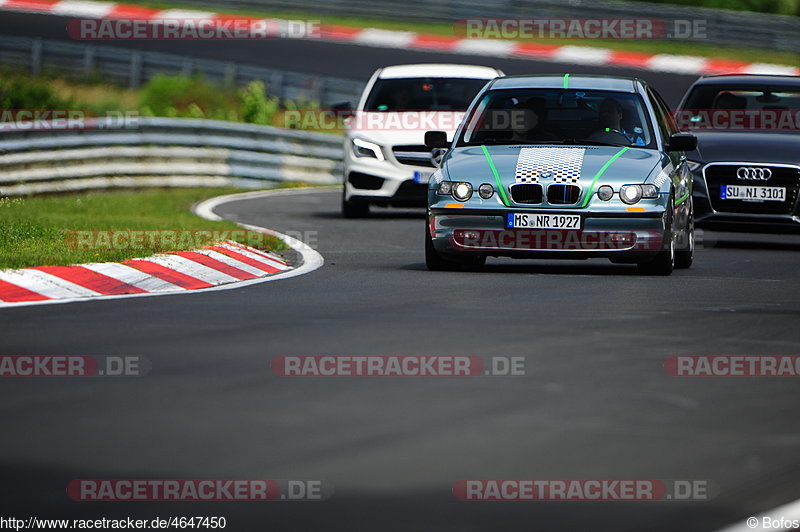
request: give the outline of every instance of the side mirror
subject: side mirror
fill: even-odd
[[[693,151],[697,148],[698,140],[696,136],[688,133],[676,133],[671,136],[669,140],[669,144],[667,147],[667,151],[681,151],[688,152]]]
[[[351,102],[347,101],[348,102],[343,102],[332,105],[331,109],[339,116],[342,118],[348,118],[354,115],[353,106]]]
[[[447,139],[447,133],[443,131],[428,131],[425,133],[424,142],[426,147],[431,148],[449,148],[450,144]]]

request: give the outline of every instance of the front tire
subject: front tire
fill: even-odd
[[[695,246],[694,221],[693,204],[692,199],[689,197],[690,205],[689,215],[686,232],[688,242],[686,249],[676,251],[675,268],[680,269],[687,269],[691,267],[693,263],[693,258]]]
[[[667,220],[665,224],[665,236],[667,241],[662,244],[662,248],[655,257],[655,258],[648,262],[638,264],[638,269],[642,274],[649,275],[667,276],[672,274],[676,264],[676,260],[675,239],[673,231],[674,207],[674,198],[671,197],[668,207]]]

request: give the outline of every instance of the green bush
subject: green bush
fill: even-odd
[[[147,83],[140,91],[140,108],[156,116],[170,116],[203,117],[215,115],[234,105],[236,97],[228,91],[223,90],[209,83],[200,77],[174,76],[159,74]]]
[[[270,97],[266,95],[264,82],[258,81],[253,81],[238,93],[242,106],[242,121],[248,123],[263,125],[272,125],[274,116],[280,108],[280,103],[278,97]]]
[[[67,109],[73,107],[73,102],[59,97],[46,80],[17,77],[0,78],[0,109]]]

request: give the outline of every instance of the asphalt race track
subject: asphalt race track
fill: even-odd
[[[305,276],[221,292],[5,309],[0,312],[0,349],[7,355],[110,355],[146,357],[153,369],[145,377],[117,379],[5,379],[0,387],[3,429],[0,433],[0,496],[4,515],[74,518],[225,515],[229,530],[388,532],[395,531],[632,531],[677,532],[710,531],[800,497],[800,431],[796,382],[789,378],[675,378],[661,367],[670,355],[799,355],[800,283],[797,276],[800,237],[704,233],[693,268],[665,278],[640,276],[634,268],[601,261],[565,262],[490,260],[481,272],[433,273],[424,268],[422,211],[380,211],[369,220],[344,220],[339,216],[339,191],[322,190],[293,196],[243,200],[221,206],[216,212],[229,219],[301,234],[325,256],[326,266]],[[77,503],[66,498],[65,487],[75,478],[222,478],[319,479],[333,486],[335,496],[323,502],[154,503]],[[635,479],[710,479],[721,493],[708,502],[460,502],[452,494],[453,483],[464,478]],[[385,355],[389,354],[520,356],[526,359],[526,376],[457,378],[282,378],[270,372],[270,359],[282,355]],[[274,41],[275,56],[253,55],[250,62],[280,66],[290,59],[310,71],[363,76],[380,62],[437,61],[447,56],[318,43]],[[48,31],[44,18],[3,14],[0,32]],[[674,102],[691,78],[643,73]],[[511,72],[558,71],[561,65],[512,60],[492,62]],[[226,45],[215,53],[239,54]]]

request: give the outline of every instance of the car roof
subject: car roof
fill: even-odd
[[[583,75],[559,74],[557,75],[525,75],[509,76],[496,79],[491,86],[492,89],[553,88],[564,88],[582,90],[606,90],[633,93],[637,92],[637,83],[645,84],[637,78],[595,75]]]
[[[457,78],[494,79],[500,74],[496,68],[477,65],[445,64],[409,64],[401,65],[387,66],[380,70],[378,79],[427,77],[436,78]]]
[[[695,81],[694,86],[705,85],[724,85],[757,86],[770,85],[791,86],[796,87],[800,86],[800,76],[782,75],[752,74],[731,74],[727,75],[705,76]]]

